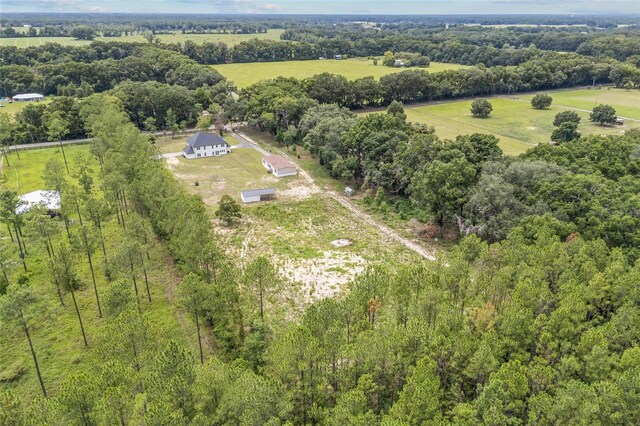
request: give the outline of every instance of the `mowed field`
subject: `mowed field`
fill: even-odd
[[[229,155],[188,160],[180,157],[165,160],[168,169],[184,183],[186,190],[201,196],[207,206],[226,253],[241,265],[263,254],[273,260],[288,284],[274,301],[274,307],[289,316],[298,312],[311,300],[331,296],[343,290],[347,282],[373,264],[417,260],[419,256],[393,240],[384,237],[377,228],[363,221],[326,193],[326,188],[320,183],[311,182],[302,174],[279,179],[268,173],[261,164],[262,153],[245,145],[235,147]],[[274,188],[277,192],[274,200],[242,205],[243,218],[236,224],[228,228],[214,217],[218,201],[226,193],[241,204],[240,190]],[[174,152],[177,147],[184,146],[186,135],[174,138],[164,138],[156,142],[161,151]],[[278,149],[264,144],[265,149],[278,153]],[[290,158],[295,159],[295,153],[289,152]]]
[[[517,155],[540,143],[548,143],[554,129],[553,122],[556,113],[569,109],[575,109],[582,119],[578,129],[581,134],[620,134],[631,128],[640,127],[640,90],[630,91],[612,88],[608,90],[565,90],[548,92],[553,98],[552,108],[544,110],[531,109],[530,100],[533,94],[489,98],[494,110],[488,119],[474,118],[469,111],[471,100],[445,102],[405,108],[409,121],[426,123],[435,126],[437,135],[443,138],[454,138],[458,135],[476,133],[489,133],[499,138],[501,147],[506,154]],[[589,112],[598,104],[612,105],[620,116],[627,118],[624,126],[603,127],[589,122]]]
[[[262,80],[271,79],[281,76],[302,79],[325,72],[342,75],[348,79],[352,80],[363,77],[372,76],[377,79],[385,75],[409,69],[419,69],[417,68],[396,68],[383,66],[379,60],[378,65],[373,65],[373,60],[366,58],[352,58],[343,60],[336,60],[332,59],[299,61],[242,63],[218,65],[212,66],[219,72],[227,78],[235,83],[238,88],[243,88]],[[467,66],[454,64],[432,62],[425,70],[429,72],[436,72],[453,69],[468,68]]]
[[[10,103],[6,101],[0,101],[1,106],[0,108],[0,112],[6,112],[11,114],[15,114],[24,108],[28,105],[33,104],[44,103],[44,104],[48,103],[53,99],[50,97],[46,97],[43,101],[16,102]]]
[[[269,29],[266,33],[254,34],[226,34],[222,33],[208,34],[184,34],[180,33],[168,34],[160,34],[156,37],[163,43],[180,43],[189,40],[196,43],[213,42],[223,42],[228,45],[232,46],[244,41],[250,40],[256,38],[260,39],[279,40],[281,34],[285,31],[280,29]],[[17,37],[15,38],[0,38],[0,46],[15,46],[21,48],[43,45],[47,43],[58,43],[64,45],[80,46],[90,44],[92,41],[84,40],[78,40],[71,37]],[[147,40],[141,35],[128,35],[130,36],[110,37],[96,37],[95,41],[144,42]]]

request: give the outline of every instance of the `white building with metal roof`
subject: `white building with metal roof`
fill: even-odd
[[[38,190],[20,196],[17,208],[16,209],[16,214],[20,214],[28,212],[33,206],[39,205],[45,207],[49,213],[56,213],[60,210],[61,202],[61,197],[59,191],[49,190]]]
[[[15,101],[40,101],[45,99],[44,95],[36,93],[28,93],[26,94],[18,94],[13,96],[12,99]]]
[[[257,189],[241,191],[240,195],[243,202],[246,203],[257,202],[272,198],[276,193],[275,189],[271,188],[265,188],[263,189]]]

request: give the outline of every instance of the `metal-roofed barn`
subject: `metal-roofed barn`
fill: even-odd
[[[18,94],[13,96],[12,99],[15,101],[39,101],[44,100],[44,95],[36,93],[28,93],[26,94]]]
[[[240,195],[243,202],[246,203],[257,202],[272,198],[275,194],[275,189],[271,188],[265,188],[263,189],[256,189],[241,191]]]

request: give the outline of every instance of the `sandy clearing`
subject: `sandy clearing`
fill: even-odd
[[[348,246],[352,244],[353,244],[353,242],[347,239],[338,239],[330,242],[334,247],[338,248]]]
[[[307,302],[331,297],[341,292],[344,286],[356,276],[365,270],[367,263],[365,259],[356,254],[332,250],[322,252],[323,256],[310,259],[295,259],[283,258],[279,259],[280,273],[289,280],[302,284],[302,295]]]

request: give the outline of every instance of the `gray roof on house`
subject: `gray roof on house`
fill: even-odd
[[[276,191],[272,188],[266,188],[262,189],[256,189],[241,191],[241,195],[244,197],[256,196],[269,195],[274,195]]]
[[[216,134],[203,132],[199,132],[189,138],[187,142],[187,146],[192,148],[197,147],[201,147],[217,145],[230,146],[223,138]]]

